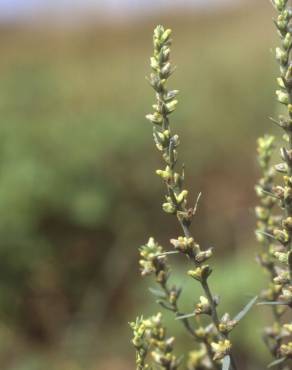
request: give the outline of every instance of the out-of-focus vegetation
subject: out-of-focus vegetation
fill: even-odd
[[[144,117],[153,98],[144,77],[148,72],[147,60],[151,46],[149,39],[154,25],[162,22],[173,29],[176,35],[173,61],[180,66],[173,79],[173,85],[181,90],[182,98],[173,122],[184,144],[180,153],[188,169],[187,183],[195,192],[204,191],[199,210],[200,216],[195,223],[197,238],[205,245],[215,245],[218,262],[215,285],[229,307],[240,308],[243,293],[257,293],[261,286],[261,273],[254,262],[255,246],[253,235],[253,187],[256,179],[255,148],[256,137],[272,126],[266,118],[273,113],[273,78],[276,67],[269,52],[274,38],[269,3],[256,8],[208,15],[177,15],[124,25],[83,28],[79,30],[4,28],[0,32],[0,104],[1,110],[0,143],[0,356],[3,369],[24,370],[45,369],[124,369],[133,367],[127,322],[131,320],[141,305],[149,305],[149,314],[158,310],[150,301],[136,270],[137,247],[145,242],[144,236],[150,234],[167,245],[166,232],[170,225],[154,205],[162,196],[159,179],[151,175],[157,166],[158,158],[152,147],[150,128]],[[253,332],[240,347],[242,356],[248,358],[255,342],[260,346],[260,333]],[[187,296],[195,294],[184,275],[179,275]],[[259,318],[253,313],[238,336]],[[230,285],[221,284],[228,273]]]

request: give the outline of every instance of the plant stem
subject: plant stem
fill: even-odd
[[[183,318],[180,320],[187,331],[191,336],[199,342],[201,342],[205,345],[209,359],[213,365],[217,370],[219,367],[217,362],[213,360],[212,349],[210,344],[208,341],[197,336],[190,323],[188,318]],[[172,303],[168,302],[170,303],[172,307],[172,311],[174,312],[176,317],[183,316],[184,316],[184,313],[180,312],[180,311],[176,302]],[[160,284],[162,289],[163,289],[167,296],[168,298],[170,294],[170,290],[166,283],[164,284]]]
[[[202,288],[204,291],[209,302],[211,309],[211,315],[212,321],[214,325],[217,329],[218,335],[221,339],[227,339],[228,337],[229,336],[224,334],[219,331],[219,324],[220,322],[218,316],[216,305],[207,280],[203,280],[201,283]],[[180,219],[180,223],[182,227],[184,233],[187,238],[192,237],[189,226],[185,224]],[[237,370],[237,367],[234,358],[232,354],[230,354],[231,364],[231,370]]]

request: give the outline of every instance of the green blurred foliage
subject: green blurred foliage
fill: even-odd
[[[181,90],[179,107],[173,119],[174,125],[182,140],[180,155],[186,165],[188,187],[192,189],[194,198],[199,191],[203,191],[203,198],[195,224],[195,235],[204,244],[215,245],[219,262],[214,275],[214,283],[227,307],[235,314],[244,303],[242,299],[245,293],[257,293],[261,285],[261,271],[253,263],[254,251],[252,208],[254,204],[253,185],[256,179],[255,142],[258,135],[272,128],[266,118],[273,113],[275,64],[269,50],[273,42],[271,15],[268,4],[257,8],[210,14],[169,16],[125,25],[98,26],[75,30],[4,28],[0,31],[1,71],[0,98],[1,120],[0,135],[0,319],[6,325],[0,328],[0,339],[5,368],[17,370],[35,369],[56,369],[122,369],[132,367],[128,359],[130,334],[126,324],[151,301],[137,273],[137,248],[152,234],[167,245],[166,235],[172,230],[174,234],[179,230],[173,220],[167,220],[160,210],[162,190],[153,172],[160,165],[151,140],[151,130],[144,117],[154,99],[143,76],[149,73],[148,60],[151,53],[151,37],[153,26],[162,21],[174,31],[173,62],[179,66],[172,80],[172,86]],[[248,334],[242,343],[241,356],[247,356],[261,335],[253,327],[257,318],[253,315],[249,324],[238,330],[238,339]],[[186,296],[193,296],[187,279],[181,278],[186,286]],[[35,347],[35,342],[42,342],[44,347]],[[159,309],[151,305],[151,312]]]

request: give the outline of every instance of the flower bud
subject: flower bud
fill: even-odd
[[[171,74],[172,71],[170,62],[167,62],[162,68],[160,72],[163,77],[164,78],[168,78]]]
[[[168,101],[172,100],[178,95],[179,91],[180,90],[170,90],[172,91],[168,91],[166,97],[165,95],[165,100]]]
[[[222,318],[219,325],[219,331],[224,334],[227,334],[232,331],[233,328],[237,325],[237,321],[233,320],[231,320],[230,316],[227,312]]]
[[[287,217],[287,218],[283,220],[282,224],[285,229],[291,231],[292,231],[292,217]]]
[[[150,114],[146,115],[146,119],[147,119],[154,124],[156,124],[161,125],[163,121],[163,118],[161,114],[157,112],[152,113],[154,114]]]
[[[178,289],[175,288],[171,289],[171,290],[169,294],[169,302],[172,304],[176,304],[176,303],[181,291]]]
[[[289,50],[290,46],[291,48],[292,40],[292,36],[290,32],[288,32],[285,37],[283,41],[283,45],[286,50]]]
[[[180,204],[186,199],[186,198],[188,194],[188,191],[187,190],[183,190],[179,195],[176,195],[176,199],[179,205]]]
[[[168,181],[171,177],[171,171],[169,166],[168,166],[164,169],[166,170],[156,170],[156,174],[161,177],[164,181]]]
[[[283,78],[279,77],[278,79],[277,77],[277,82],[280,88],[285,89],[285,84],[284,86]]]
[[[273,233],[275,237],[281,244],[285,245],[290,241],[290,237],[287,231],[285,230],[275,229],[273,232]]]
[[[164,32],[164,27],[161,25],[157,25],[155,29],[154,30],[154,38],[160,39],[162,35]]]
[[[282,344],[280,348],[280,354],[285,357],[290,358],[292,358],[292,342],[287,343],[289,344]]]
[[[158,62],[156,58],[155,57],[151,57],[150,60],[150,64],[151,68],[155,71],[159,71],[160,67]]]
[[[164,62],[168,60],[170,56],[170,48],[166,46],[163,46],[162,50],[161,48],[161,60]]]
[[[200,369],[202,368],[203,369],[205,368],[204,363],[204,361],[206,358],[207,353],[205,348],[201,348],[197,350],[189,352],[189,356],[187,368],[191,370]]]
[[[279,296],[280,300],[288,304],[289,305],[291,305],[292,301],[292,288],[291,286],[287,286],[287,288],[283,288],[282,290],[282,294]]]
[[[205,266],[198,267],[194,270],[190,270],[188,271],[188,275],[198,281],[203,282],[201,281],[206,281],[212,272],[211,268],[207,265],[203,265]]]
[[[277,172],[287,174],[287,172],[288,168],[286,163],[284,162],[282,163],[280,163],[276,165],[275,164],[275,168]]]
[[[281,271],[273,280],[275,284],[278,284],[283,285],[288,284],[290,281],[290,275],[288,271]]]
[[[224,357],[230,353],[231,349],[232,346],[230,341],[226,339],[224,340],[222,340],[217,343],[216,342],[212,342],[211,345],[212,348],[215,353],[213,359],[216,360],[214,361],[223,359]]]
[[[287,11],[286,14],[280,14],[277,19],[276,24],[279,30],[284,32],[286,29],[288,25],[289,21]]]
[[[256,240],[260,243],[264,243],[266,240],[265,236],[257,232],[256,233]]]
[[[278,48],[280,47],[276,48],[276,59],[282,64],[287,64],[288,60],[288,53],[280,48]]]
[[[165,203],[163,203],[162,206],[163,211],[170,214],[175,214],[176,212],[176,207],[173,203],[167,202]]]
[[[176,100],[173,100],[166,104],[166,108],[168,113],[170,114],[171,113],[176,109],[178,102],[178,100],[174,99]]]
[[[199,252],[195,257],[196,262],[199,263],[205,262],[207,260],[212,257],[213,251],[212,253],[212,248],[207,249],[209,250]]]
[[[274,252],[275,259],[276,257],[278,261],[282,263],[288,263],[288,253],[278,252]]]
[[[171,239],[170,242],[174,247],[174,248],[182,253],[187,254],[191,257],[195,257],[200,250],[200,249],[199,245],[195,243],[193,238],[191,236],[190,238],[186,237],[178,237],[178,239]]]
[[[267,221],[268,220],[270,215],[269,210],[265,209],[267,208],[261,207],[256,207],[255,210],[256,216],[259,220],[263,221]]]
[[[273,192],[275,195],[276,196],[280,199],[283,199],[284,197],[284,193],[285,191],[283,187],[279,186],[275,186],[274,188],[273,186]]]
[[[201,301],[195,306],[195,314],[198,315],[204,314],[209,315],[211,315],[212,309],[211,311],[211,307],[207,298],[203,296],[200,296],[199,300]]]
[[[162,255],[163,249],[153,238],[149,238],[148,243],[144,245],[140,248],[140,254],[141,258],[139,262],[141,269],[141,275],[146,276],[155,273],[157,281],[165,281],[168,276],[169,267],[167,263],[167,259],[165,255]]]
[[[292,335],[292,323],[288,324],[284,324],[283,327],[289,334],[290,335]]]
[[[284,92],[281,90],[277,90],[276,92],[277,98],[279,102],[285,105],[288,105],[289,101],[289,99],[288,94]]]
[[[172,32],[172,30],[170,29],[168,29],[164,31],[161,37],[161,42],[164,43],[168,41]]]
[[[273,0],[273,3],[277,10],[281,12],[282,11],[285,9],[287,2],[287,0]]]

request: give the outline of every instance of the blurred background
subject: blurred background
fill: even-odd
[[[169,249],[169,239],[180,233],[176,221],[160,212],[164,189],[154,172],[160,165],[160,158],[153,145],[151,128],[143,116],[150,111],[154,96],[144,77],[149,73],[149,57],[152,52],[152,30],[159,22],[174,30],[173,61],[178,67],[170,86],[181,90],[179,107],[172,118],[173,128],[181,137],[180,157],[186,165],[187,185],[194,199],[200,190],[203,195],[193,227],[195,236],[202,246],[216,246],[215,271],[211,278],[212,289],[222,297],[221,314],[228,310],[233,316],[265,283],[265,278],[255,262],[256,244],[254,237],[254,184],[259,174],[255,157],[257,136],[275,130],[267,118],[275,113],[274,87],[277,68],[270,50],[276,43],[270,1],[198,0],[0,0],[0,316],[0,357],[2,370],[114,370],[134,369],[134,351],[131,346],[128,322],[143,313],[145,317],[160,310],[147,288],[154,286],[153,280],[140,278],[138,268],[138,248],[152,235]],[[269,321],[269,310],[255,308],[243,324],[234,331],[235,349],[244,369],[263,369],[269,359],[262,343],[259,323]],[[184,309],[189,313],[199,292],[197,285],[185,276],[186,260],[172,257],[175,280],[184,287]],[[177,335],[177,353],[192,347],[177,322],[166,315],[170,334]]]

